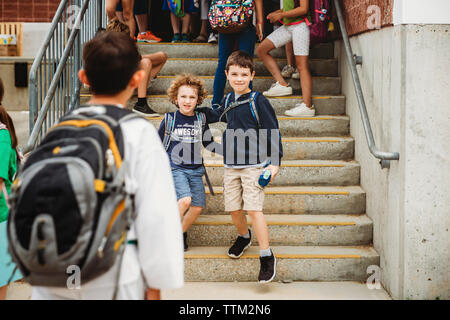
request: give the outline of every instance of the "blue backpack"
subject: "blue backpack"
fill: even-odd
[[[249,103],[252,115],[257,123],[258,129],[261,126],[256,104],[256,98],[259,93],[257,92],[252,92],[249,97],[248,99],[243,100],[239,101],[235,101],[231,103],[230,102],[231,94],[233,93],[228,93],[225,99],[225,107],[223,112],[219,118],[219,122],[225,114],[230,110],[239,106],[243,104]]]
[[[164,148],[167,152],[169,148],[171,141],[171,137],[173,133],[175,125],[176,116],[176,112],[170,112],[165,114],[164,120],[165,122],[165,127],[163,143]],[[195,117],[196,115],[197,120],[201,127],[201,136],[202,138],[205,131],[206,125],[206,117],[204,113],[199,112],[195,112]],[[207,173],[206,168],[205,169],[205,179],[211,194],[214,196],[215,194]]]

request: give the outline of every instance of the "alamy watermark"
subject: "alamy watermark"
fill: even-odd
[[[66,284],[68,289],[74,290],[79,289],[81,289],[81,271],[79,266],[75,265],[71,265],[66,269],[66,273],[69,275]]]
[[[369,30],[376,29],[381,29],[381,9],[379,6],[375,5],[371,5],[367,7],[366,13],[370,15],[367,20],[366,25]]]
[[[379,266],[375,265],[371,265],[366,269],[367,274],[371,274],[367,280],[366,279],[366,284],[367,288],[371,290],[376,289],[378,290],[381,289],[381,269]]]

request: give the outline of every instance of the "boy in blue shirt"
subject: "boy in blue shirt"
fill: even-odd
[[[182,74],[175,79],[168,90],[169,99],[180,109],[175,112],[166,114],[165,119],[161,122],[158,133],[169,156],[176,191],[179,210],[182,221],[182,227],[185,252],[187,248],[187,231],[192,224],[197,219],[205,205],[205,190],[202,177],[205,173],[201,151],[202,145],[209,149],[213,148],[220,149],[213,139],[203,115],[196,113],[195,108],[202,103],[207,94],[202,80],[191,75]]]
[[[278,122],[274,111],[269,101],[261,94],[250,89],[249,85],[255,74],[253,61],[250,55],[242,51],[234,51],[228,59],[225,72],[233,91],[224,98],[220,105],[213,105],[213,109],[209,108],[198,108],[198,112],[204,112],[209,123],[220,121],[228,122],[222,139],[224,162],[224,193],[225,211],[231,212],[232,220],[239,234],[235,242],[228,251],[228,256],[237,260],[251,244],[251,232],[248,228],[244,210],[248,213],[252,221],[253,229],[259,242],[261,267],[258,279],[260,283],[271,282],[276,277],[276,259],[269,246],[268,229],[263,212],[264,190],[258,183],[258,178],[265,169],[271,170],[271,182],[278,173],[282,155],[282,148]]]

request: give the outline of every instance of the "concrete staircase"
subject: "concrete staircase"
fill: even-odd
[[[349,117],[345,115],[345,97],[341,94],[341,80],[338,74],[338,61],[334,58],[333,44],[323,44],[311,49],[310,65],[313,76],[313,102],[316,108],[316,117],[284,117],[284,111],[290,108],[301,99],[299,81],[289,80],[294,89],[294,96],[269,99],[277,114],[281,130],[284,153],[281,169],[276,179],[266,190],[264,210],[269,228],[270,245],[278,259],[276,282],[309,281],[333,282],[338,281],[365,282],[368,277],[367,266],[380,264],[380,258],[372,245],[373,222],[365,213],[366,194],[360,186],[360,166],[354,159],[354,140],[349,134]],[[257,240],[253,235],[253,246],[238,260],[231,259],[225,254],[237,235],[230,216],[224,211],[222,182],[223,178],[223,163],[220,157],[205,152],[206,166],[216,194],[212,197],[207,188],[207,204],[205,210],[189,231],[189,249],[185,254],[185,279],[189,288],[196,283],[203,283],[208,290],[217,290],[210,283],[232,282],[236,285],[257,281],[259,269],[259,251]],[[170,58],[149,91],[148,102],[159,114],[177,110],[167,99],[166,91],[176,74],[187,72],[201,76],[205,81],[208,91],[212,94],[212,86],[217,60],[217,46],[206,44],[139,44],[141,54],[165,51]],[[253,89],[260,91],[266,90],[273,81],[259,59],[255,58],[256,76]],[[214,136],[219,140],[225,124],[220,123],[211,125]],[[281,67],[285,65],[284,51],[277,49],[274,54]],[[81,103],[88,101],[91,94],[84,88],[81,95]],[[162,118],[148,120],[158,128]],[[182,299],[191,299],[190,291],[183,292]],[[133,106],[137,98],[133,97],[128,104],[128,109]],[[178,299],[180,295],[170,293],[169,298]],[[278,298],[287,295],[280,289]],[[203,105],[208,105],[211,99],[210,95]],[[222,299],[221,295],[215,294],[216,299]],[[227,85],[226,92],[231,89]]]
[[[264,210],[269,228],[270,244],[278,260],[276,281],[364,281],[368,278],[367,267],[371,265],[379,265],[379,256],[372,246],[372,222],[365,212],[365,193],[359,185],[360,166],[354,159],[354,140],[349,135],[349,117],[345,115],[345,97],[341,95],[341,80],[338,75],[338,62],[334,57],[333,44],[322,44],[312,49],[310,65],[313,76],[313,99],[317,112],[317,117],[294,118],[283,116],[284,112],[301,99],[299,80],[289,80],[294,89],[294,96],[269,99],[278,115],[282,137],[284,155],[280,172],[273,184],[267,187]],[[259,270],[259,250],[256,237],[253,237],[253,246],[238,260],[231,259],[225,254],[237,235],[229,215],[224,212],[222,183],[223,179],[223,167],[221,158],[205,152],[206,166],[217,195],[211,196],[207,190],[207,204],[203,213],[188,232],[189,249],[185,254],[185,279],[189,282],[194,281],[241,282],[256,281]],[[177,110],[166,98],[166,91],[176,74],[184,72],[196,74],[204,79],[207,89],[211,93],[217,58],[217,46],[205,44],[148,44],[139,47],[142,54],[165,50],[170,58],[149,91],[148,101],[156,111],[161,113]],[[254,90],[264,91],[271,85],[272,79],[260,60],[255,59],[256,67]],[[220,123],[211,125],[213,133],[219,140],[225,124]],[[286,65],[283,50],[276,49],[274,54],[280,66]],[[149,120],[157,127],[163,118]],[[86,101],[90,95],[83,92],[82,101]],[[129,102],[129,108],[136,102],[135,98]],[[210,101],[210,97],[205,102],[206,106]],[[231,90],[227,85],[226,92]]]

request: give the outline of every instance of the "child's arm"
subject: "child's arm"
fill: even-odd
[[[196,108],[196,111],[204,113],[206,117],[207,123],[211,123],[220,122],[218,121],[226,122],[226,118],[225,116],[221,118],[223,119],[218,120],[222,114],[224,110],[225,101],[225,97],[218,106],[217,108],[201,107]]]
[[[277,118],[275,112],[268,99],[261,94],[258,94],[257,100],[257,104],[258,112],[260,119],[261,129],[266,129],[267,135],[267,140],[269,143],[268,148],[268,155],[271,161],[271,166],[280,166],[283,154],[281,138],[281,135]]]
[[[305,15],[308,13],[309,5],[308,0],[300,0],[300,6],[288,11],[278,10],[271,13],[267,16],[267,19],[272,23],[282,20],[283,18],[287,18],[300,17]]]
[[[165,133],[165,120],[163,117],[163,121],[162,119],[160,126],[158,130],[158,134],[162,142],[163,142]]]
[[[208,151],[223,155],[223,145],[217,142],[215,142],[209,127],[207,123],[205,126],[205,132],[203,132],[202,142],[205,149],[209,150]]]

